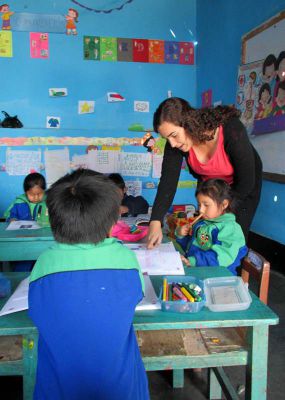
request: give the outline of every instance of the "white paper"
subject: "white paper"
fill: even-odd
[[[149,112],[149,102],[147,101],[134,101],[134,111],[139,112]]]
[[[60,178],[69,173],[70,169],[70,165],[69,152],[68,148],[65,148],[61,150],[45,150],[44,155],[45,159],[46,179],[48,187]]]
[[[6,171],[8,175],[26,175],[34,171],[39,171],[41,164],[41,150],[32,151],[20,150],[12,150],[8,148],[6,152]]]
[[[136,311],[143,310],[150,310],[161,309],[161,304],[156,294],[149,276],[148,274],[143,274],[143,276],[145,284],[145,294],[143,298],[140,303],[136,306]]]
[[[79,155],[75,154],[72,158],[72,168],[75,170],[81,168],[85,169],[89,168],[88,161],[88,154]]]
[[[184,267],[181,260],[180,253],[176,251],[160,251],[159,249],[151,250],[144,250],[140,249],[138,250],[134,250],[143,273],[146,272],[150,275],[185,275]]]
[[[136,180],[132,181],[128,180],[129,181],[125,181],[125,183],[127,190],[127,195],[131,195],[135,197],[140,196],[141,196],[142,192],[142,181]]]
[[[88,167],[93,170],[98,172],[105,173],[110,173],[119,172],[119,158],[120,154],[119,151],[103,150],[92,150],[88,152]]]
[[[146,243],[124,243],[125,246],[132,250],[142,250],[151,252],[156,250],[147,250]],[[163,253],[166,252],[166,253],[171,252],[177,252],[172,242],[169,242],[165,243],[161,243],[158,248],[159,251]]]
[[[152,177],[154,178],[158,178],[158,180],[161,176],[161,172],[163,159],[163,156],[158,154],[153,154],[153,164]]]
[[[18,220],[16,221],[11,221],[6,230],[11,230],[28,229],[32,230],[35,229],[39,229],[42,227],[35,221]]]
[[[0,312],[0,316],[28,309],[28,297],[29,281],[29,277],[27,277],[27,278],[20,282],[20,283],[14,292],[7,301]]]
[[[134,176],[138,177],[143,176],[149,176],[151,168],[151,156],[149,153],[143,154],[145,153],[137,153],[123,152],[120,156],[120,173],[125,176]]]
[[[82,100],[78,101],[78,114],[81,114],[94,113],[95,107],[95,101],[91,101]]]

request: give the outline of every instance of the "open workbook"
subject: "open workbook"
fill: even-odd
[[[28,297],[29,281],[29,277],[20,282],[18,286],[14,292],[7,301],[0,312],[0,316],[9,314],[28,309]],[[147,274],[143,274],[144,279],[145,283],[145,294],[141,302],[137,305],[136,310],[149,310],[160,309],[161,307],[160,303],[157,297],[152,284],[151,280]]]

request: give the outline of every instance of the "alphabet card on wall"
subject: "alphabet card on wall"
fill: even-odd
[[[150,153],[142,154],[144,153],[132,153],[128,152],[126,153],[121,153],[120,158],[120,173],[125,176],[149,176],[152,162]]]
[[[6,152],[6,171],[8,175],[26,175],[33,171],[39,171],[41,164],[41,150],[34,151],[22,150],[12,150],[8,148]]]
[[[2,31],[4,30],[0,31],[0,57],[11,57],[13,56],[12,47],[12,32],[10,31]]]
[[[40,58],[44,59],[49,57],[49,40],[48,33],[30,32],[30,54],[31,58]]]

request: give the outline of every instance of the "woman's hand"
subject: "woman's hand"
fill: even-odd
[[[156,247],[161,243],[163,236],[161,226],[161,222],[159,221],[151,221],[149,225],[149,229],[147,239],[147,247],[148,249],[152,249]]]

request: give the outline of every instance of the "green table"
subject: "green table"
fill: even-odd
[[[26,229],[20,230],[6,230],[8,223],[2,222],[0,224],[0,262],[12,261],[35,260],[37,259],[41,252],[49,247],[54,243],[54,239],[50,228],[47,227],[36,230],[30,230]]]
[[[246,365],[247,370],[246,393],[246,399],[259,400],[266,399],[267,377],[268,333],[269,325],[274,325],[278,323],[278,316],[252,294],[253,302],[248,310],[233,312],[211,312],[206,307],[197,313],[187,314],[168,313],[160,311],[141,311],[136,313],[134,319],[134,326],[137,331],[154,330],[193,329],[231,327],[248,327],[248,347],[247,351],[222,354],[213,354],[206,356],[200,356],[186,357],[182,356],[172,357],[156,357],[151,359],[143,358],[147,370],[154,370],[173,369],[178,380],[185,368],[211,368],[209,399],[219,398],[221,388],[215,375],[212,371],[223,373],[221,367],[229,365]],[[24,376],[24,400],[31,400],[36,366],[36,354],[37,332],[26,311],[0,317],[0,336],[11,335],[23,335],[23,360],[11,363],[6,370],[2,368],[0,362],[0,373],[14,375],[20,374]],[[193,268],[187,269],[187,273],[202,279],[210,277],[224,276],[228,274],[224,268]],[[7,273],[6,276],[11,280],[14,288],[28,274],[22,273]],[[161,277],[153,277],[154,286],[158,288],[161,284]],[[5,302],[1,300],[0,307]]]

